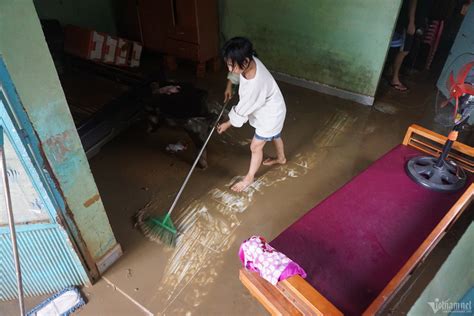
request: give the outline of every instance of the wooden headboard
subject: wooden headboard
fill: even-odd
[[[443,146],[447,139],[447,137],[436,133],[413,123],[408,129],[403,140],[403,144],[409,146],[413,147],[430,155],[437,157],[441,154]],[[471,173],[474,173],[474,148],[459,142],[454,141],[452,149],[448,157],[454,161],[465,170]]]

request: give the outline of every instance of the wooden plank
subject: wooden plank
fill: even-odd
[[[305,280],[300,275],[296,275],[278,283],[277,286],[280,290],[304,315],[333,316],[339,316],[344,314],[337,309],[334,305],[315,289]]]
[[[456,163],[466,171],[473,173],[474,173],[474,163],[469,161],[462,157],[458,155],[451,153],[449,155],[448,153],[448,158],[455,161]],[[435,157],[439,157],[440,152],[427,149],[428,146],[424,143],[420,142],[418,142],[412,139],[411,141],[410,139],[409,146],[410,146],[423,152]]]
[[[405,145],[409,145],[409,142],[412,138],[412,134],[416,134],[431,140],[440,144],[444,144],[448,138],[439,134],[427,129],[413,123],[408,129],[405,135],[404,139],[402,143]],[[474,148],[466,145],[462,143],[455,141],[453,144],[452,148],[469,156],[474,157]]]
[[[248,271],[242,268],[239,273],[239,277],[242,283],[250,292],[266,309],[269,312],[273,315],[304,315],[282,295],[277,288],[259,276],[254,272]]]
[[[451,208],[430,234],[394,277],[365,311],[363,315],[373,315],[381,309],[391,296],[392,297],[399,289],[401,284],[406,280],[416,267],[421,260],[425,258],[441,239],[445,232],[467,207],[473,199],[474,191],[474,184],[471,184],[469,187],[455,204]]]
[[[433,145],[431,145],[418,139],[412,138],[414,139],[410,139],[409,145],[415,147],[415,143],[423,146],[424,147],[429,148],[427,149],[419,149],[430,154],[438,158],[442,151],[442,145],[441,147],[437,147]],[[458,154],[452,152],[448,154],[448,157],[452,159],[463,163],[467,165],[468,166],[474,166],[474,162],[468,160],[464,158]],[[416,147],[419,148],[421,147]]]

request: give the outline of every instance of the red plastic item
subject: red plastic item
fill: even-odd
[[[100,61],[103,55],[103,47],[106,36],[106,34],[92,30],[87,29],[71,25],[67,25],[64,30],[65,32],[65,41],[64,46],[65,52],[78,57],[86,59]]]
[[[455,100],[454,117],[453,115],[455,121],[458,109],[459,99],[463,94],[467,94],[474,95],[474,86],[470,84],[466,84],[465,80],[470,71],[474,67],[474,62],[471,62],[464,65],[458,73],[457,77],[455,79],[452,71],[450,74],[447,82],[447,86],[450,96],[450,98],[441,106],[445,106],[449,102],[454,99]]]

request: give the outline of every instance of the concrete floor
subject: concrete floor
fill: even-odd
[[[288,107],[286,123],[283,133],[288,161],[284,166],[262,167],[255,184],[244,193],[238,194],[231,191],[228,186],[247,172],[250,155],[248,146],[253,133],[252,128],[231,129],[225,136],[214,136],[209,146],[209,169],[195,171],[173,217],[182,235],[176,248],[172,250],[147,240],[132,224],[132,216],[143,207],[152,214],[161,214],[166,212],[189,168],[194,150],[191,145],[187,151],[172,156],[164,150],[167,144],[180,140],[191,142],[183,131],[164,128],[151,135],[146,134],[146,124],[137,124],[107,145],[90,163],[113,229],[124,251],[123,257],[106,272],[102,280],[93,286],[82,289],[89,302],[77,315],[265,315],[265,311],[251,296],[238,280],[239,261],[237,255],[239,244],[251,235],[258,234],[270,240],[321,200],[337,189],[402,140],[406,128],[413,123],[444,131],[432,121],[436,88],[430,78],[419,75],[407,82],[413,90],[407,94],[400,94],[381,84],[375,106],[367,107],[291,85],[279,83]],[[198,86],[208,89],[211,100],[221,100],[224,89],[225,73],[217,73],[197,82]],[[268,144],[264,151],[270,155],[274,152]]]

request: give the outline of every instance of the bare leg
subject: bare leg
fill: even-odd
[[[393,65],[393,73],[391,83],[394,88],[401,91],[405,91],[408,89],[401,82],[399,76],[400,69],[404,59],[408,54],[408,52],[400,51],[399,51],[396,56]]]
[[[276,164],[284,164],[286,163],[286,159],[284,151],[284,144],[281,137],[280,138],[274,139],[273,142],[274,145],[277,153],[277,158],[266,158],[262,165],[266,165],[270,166]]]
[[[266,142],[267,141],[259,140],[254,137],[252,141],[250,146],[251,152],[251,160],[249,170],[247,174],[243,180],[237,183],[231,188],[233,191],[240,192],[246,189],[254,180],[255,175],[259,168],[262,162],[263,158],[263,148]]]

